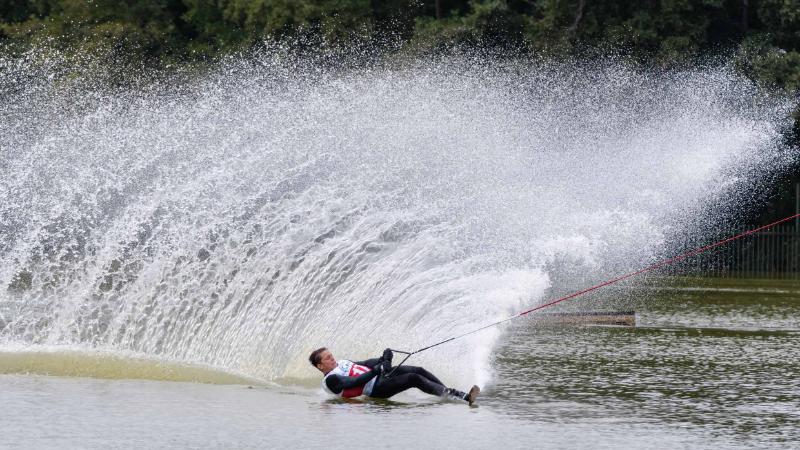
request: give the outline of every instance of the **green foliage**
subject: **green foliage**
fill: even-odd
[[[419,16],[416,21],[411,45],[418,51],[424,52],[437,51],[449,47],[466,45],[483,47],[489,45],[498,47],[519,48],[524,46],[524,36],[525,18],[514,11],[506,0],[471,0],[461,9],[451,9],[449,15],[438,19],[432,16]]]
[[[208,48],[223,49],[242,44],[252,43],[268,37],[282,37],[312,34],[330,41],[347,40],[354,34],[362,34],[371,32],[373,22],[369,0],[186,0],[187,11],[182,17],[196,32],[196,39],[204,43]]]
[[[800,90],[800,61],[800,52],[794,51],[773,50],[753,62],[754,70],[754,74],[756,78],[763,82],[792,91],[796,91]]]
[[[174,19],[182,6],[181,2],[172,0],[127,1],[97,0],[90,2],[79,0],[43,0],[30,2],[8,15],[3,15],[0,24],[0,29],[7,39],[35,44],[42,41],[59,43],[62,47],[77,48],[90,51],[100,48],[114,48],[136,55],[165,55],[181,45],[182,38],[179,22]],[[20,20],[24,12],[27,16],[25,20]]]
[[[547,54],[556,57],[584,52],[587,48],[630,56],[645,63],[666,66],[689,63],[709,55],[735,52],[741,70],[760,82],[791,90],[800,89],[800,0],[608,0],[601,2],[585,0],[121,0],[0,0],[0,39],[7,48],[36,45],[41,41],[76,51],[112,51],[152,61],[202,59],[253,46],[266,39],[287,39],[308,45],[347,45],[391,42],[411,52],[428,52],[454,46],[496,47]]]
[[[757,9],[759,18],[763,24],[764,30],[770,33],[772,38],[772,42],[776,47],[788,50],[796,50],[800,49],[800,0],[761,0]]]

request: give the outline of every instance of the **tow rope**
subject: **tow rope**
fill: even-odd
[[[406,351],[390,349],[392,352],[406,355],[404,359],[384,377],[390,377],[394,371],[404,363],[413,355],[478,332],[527,315],[531,313],[583,295],[601,288],[624,280],[680,261],[742,238],[770,228],[793,219],[800,217],[799,213],[771,223],[727,238],[711,244],[697,248],[673,257],[658,262],[640,269],[605,281],[595,285],[547,302],[509,317],[427,346],[414,351]]]

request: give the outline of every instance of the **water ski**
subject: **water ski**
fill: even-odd
[[[476,399],[480,392],[480,388],[476,385],[473,385],[469,392],[467,396],[467,399],[469,406],[472,406],[476,400]]]

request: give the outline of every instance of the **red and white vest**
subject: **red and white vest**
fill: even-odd
[[[326,383],[326,378],[334,374],[345,377],[355,377],[372,370],[368,367],[362,366],[348,360],[339,360],[336,368],[326,374],[322,381],[322,388],[328,393],[334,395],[338,395],[345,398],[350,398],[365,395],[369,396],[377,378],[373,378],[364,385],[344,390],[339,394],[332,393]]]

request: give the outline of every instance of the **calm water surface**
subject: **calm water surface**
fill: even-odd
[[[406,393],[395,401],[346,402],[326,399],[310,382],[304,386],[251,386],[13,374],[7,366],[0,377],[0,448],[347,448],[365,443],[383,448],[766,448],[800,448],[800,290],[791,284],[750,283],[648,290],[650,300],[638,306],[638,327],[552,327],[521,323],[509,331],[494,356],[494,382],[486,388],[477,409]]]

